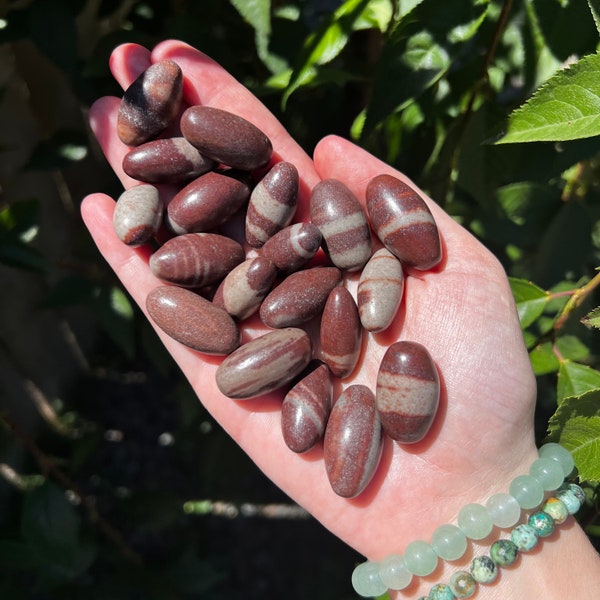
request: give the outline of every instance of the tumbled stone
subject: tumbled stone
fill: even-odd
[[[324,434],[324,460],[329,481],[334,492],[340,496],[350,498],[358,496],[366,487],[375,473],[381,457],[382,445],[381,423],[375,405],[375,398],[369,388],[363,385],[350,385],[334,403]]]
[[[260,247],[276,233],[290,224],[296,210],[299,185],[299,176],[296,167],[291,163],[282,161],[274,165],[262,179],[257,183],[251,194],[246,215],[245,228],[246,239],[249,245],[256,248]]]
[[[153,289],[148,295],[146,301],[146,306],[149,316],[157,326],[172,338],[184,345],[205,354],[214,355],[227,355],[239,346],[240,340],[239,330],[231,317],[222,309],[214,305],[209,301],[190,290],[175,286],[160,286]]]
[[[371,225],[384,246],[391,252],[405,265],[423,270],[432,268],[438,264],[442,258],[441,245],[438,229],[433,216],[421,196],[407,184],[390,175],[383,174],[372,178],[366,189],[366,206]]]
[[[123,170],[126,174],[134,179],[150,183],[182,183],[187,182],[211,170],[215,165],[214,161],[205,157],[183,137],[173,137],[153,140],[140,145],[129,151],[125,156],[122,163]]]
[[[162,222],[163,208],[158,191],[154,186],[147,184],[141,184],[128,189],[121,194],[117,201],[113,215],[113,224],[115,232],[121,241],[130,246],[140,246],[152,240],[158,231]]]
[[[337,286],[330,293],[322,313],[320,330],[321,358],[328,366],[335,377],[345,378],[352,374],[360,356],[362,336],[362,329],[357,306],[350,292],[344,286]]]
[[[394,255],[385,248],[381,248],[373,254],[361,273],[357,291],[357,300],[360,319],[363,327],[369,332],[379,332],[388,328],[394,320],[402,300],[404,289],[404,276],[402,265]]]
[[[175,195],[167,207],[167,217],[166,221],[171,230],[177,234],[208,231],[228,221],[249,199],[251,191],[250,186],[244,178],[238,177],[236,172],[227,171],[223,172],[210,171],[197,178],[188,184]]]
[[[312,191],[310,202],[310,216],[312,223],[319,228],[323,236],[324,248],[333,264],[342,270],[353,271],[361,269],[371,256],[371,242],[369,224],[365,213],[357,198],[342,182],[335,179],[326,179],[315,185]]]
[[[381,362],[377,378],[376,391],[377,407],[384,430],[391,438],[402,443],[415,443],[422,440],[430,428],[438,408],[440,392],[439,375],[435,364],[427,349],[419,343],[408,341],[400,341],[389,346]]]
[[[223,279],[230,271],[245,259],[245,253],[241,245],[226,236],[210,233],[193,233],[174,237],[169,240],[150,257],[149,263],[152,273],[161,280],[184,287],[201,287],[208,286]]]
[[[256,126],[242,117],[227,111],[213,107],[199,105],[190,107],[183,113],[180,123],[182,134],[204,155],[218,162],[233,168],[249,171],[265,165],[269,162],[272,154],[272,144],[268,137]]]
[[[257,311],[261,303],[271,289],[277,275],[277,270],[275,266],[270,260],[260,256],[246,259],[227,274],[217,289],[213,299],[214,303],[228,312],[234,319],[241,320],[246,319]]]
[[[136,146],[146,142],[156,137],[161,133],[174,121],[178,114],[181,106],[183,83],[182,71],[178,65],[170,60],[165,60],[153,64],[137,77],[124,93],[119,108],[117,122],[117,133],[122,142],[128,145]]]
[[[261,249],[262,256],[270,259],[282,273],[290,273],[298,270],[314,257],[319,249],[322,241],[322,235],[319,229],[311,223],[297,223],[284,228],[268,240]]]
[[[304,370],[312,358],[312,344],[307,333],[299,328],[285,328],[272,331],[245,344],[232,353],[221,363],[216,372],[216,383],[223,394],[234,399],[247,399],[262,395],[280,388],[290,382]]]
[[[311,450],[323,436],[332,405],[332,384],[329,369],[325,364],[319,364],[292,387],[286,395],[282,404],[281,423],[283,438],[288,448],[297,453],[303,453]]]
[[[296,326],[307,322],[321,313],[331,290],[341,282],[341,271],[334,267],[315,267],[315,268],[298,271],[289,275],[267,295],[260,308],[260,317],[264,324],[272,328],[291,327]]]

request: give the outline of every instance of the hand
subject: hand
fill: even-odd
[[[440,230],[445,258],[440,266],[431,272],[408,271],[403,308],[386,334],[366,335],[366,349],[354,375],[343,384],[362,383],[374,389],[379,363],[387,346],[399,339],[418,341],[427,347],[440,370],[442,385],[440,408],[431,431],[421,443],[404,447],[386,438],[381,464],[370,486],[354,500],[337,497],[328,483],[320,445],[305,455],[296,455],[285,446],[280,429],[281,392],[239,403],[221,395],[213,378],[219,361],[183,347],[160,331],[156,331],[207,409],[268,477],[341,539],[372,560],[401,550],[414,539],[428,540],[437,525],[455,521],[459,509],[468,502],[482,502],[495,492],[508,491],[509,480],[529,467],[535,456],[533,425],[535,380],[530,367],[508,281],[500,264],[480,243],[431,200],[426,198]],[[210,58],[180,42],[167,40],[150,51],[130,43],[116,48],[110,60],[111,71],[124,89],[151,63],[168,58],[179,64],[185,75],[184,97],[187,104],[205,104],[225,109],[249,119],[270,137],[277,155],[297,166],[302,180],[297,220],[308,220],[309,191],[320,179],[337,178],[346,184],[363,203],[367,181],[381,173],[390,173],[408,182],[407,178],[347,140],[331,136],[318,143],[312,161],[257,99]],[[91,194],[82,203],[82,215],[100,251],[143,311],[147,294],[160,283],[148,269],[149,250],[128,248],[114,234],[112,222],[114,200],[102,194]],[[119,99],[106,97],[97,101],[90,110],[90,123],[110,164],[126,188],[136,183],[122,172],[121,161],[128,148],[117,138],[115,125]],[[244,326],[244,340],[255,336],[267,329],[254,318]],[[350,290],[356,292],[356,273],[346,281]]]

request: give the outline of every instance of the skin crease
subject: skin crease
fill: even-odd
[[[223,397],[215,386],[214,373],[221,359],[198,354],[156,331],[211,414],[255,462],[262,471],[328,529],[369,559],[378,560],[391,553],[401,553],[411,540],[428,540],[437,525],[454,522],[462,505],[484,501],[494,493],[507,491],[511,479],[526,472],[536,456],[533,427],[536,388],[507,277],[496,258],[431,200],[423,195],[440,229],[444,259],[433,271],[408,271],[403,305],[390,329],[380,334],[364,334],[363,349],[355,374],[336,387],[359,383],[375,389],[378,365],[388,345],[402,338],[425,344],[440,370],[442,391],[439,414],[424,441],[405,447],[386,439],[380,468],[365,492],[353,501],[336,496],[327,481],[320,444],[304,456],[295,454],[285,447],[280,428],[281,392],[239,403]],[[200,103],[229,110],[249,119],[270,137],[277,157],[295,164],[300,174],[301,184],[296,221],[307,221],[310,189],[321,179],[336,178],[344,182],[364,205],[366,183],[377,174],[388,173],[410,183],[406,177],[349,142],[333,135],[320,141],[311,160],[258,100],[212,59],[179,41],[164,41],[150,51],[130,43],[115,48],[109,63],[114,76],[125,89],[145,67],[161,59],[175,60],[184,72],[184,98],[188,105]],[[543,549],[520,559],[519,567],[503,570],[502,576],[480,597],[522,599],[528,598],[591,597],[585,593],[600,588],[600,563],[585,535],[572,518],[562,525],[558,541],[543,542]],[[159,282],[148,269],[148,248],[128,248],[115,236],[112,223],[114,200],[102,194],[91,194],[82,202],[82,216],[100,251],[143,311],[146,296]],[[121,162],[128,148],[117,139],[115,128],[119,98],[101,98],[91,107],[89,119],[106,157],[126,188],[135,183],[121,171]],[[450,567],[442,563],[430,578],[417,578],[398,598],[424,596],[437,581],[446,582],[459,563]],[[242,337],[245,342],[266,331],[255,316],[244,326]],[[346,283],[355,297],[358,275],[352,273]],[[571,570],[556,568],[566,556],[572,558]],[[475,552],[489,546],[493,538],[473,547]],[[173,191],[166,185],[161,191],[166,198]]]

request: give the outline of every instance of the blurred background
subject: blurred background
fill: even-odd
[[[320,138],[332,132],[350,138],[406,173],[498,256],[510,276],[536,284],[519,288],[524,308],[542,297],[544,306],[523,324],[540,387],[536,423],[540,440],[563,398],[600,389],[597,332],[579,321],[598,304],[591,282],[600,263],[598,140],[594,137],[558,143],[493,145],[511,112],[559,69],[596,50],[599,36],[588,4],[572,0],[516,0],[512,1],[270,0],[0,0],[0,499],[0,597],[11,600],[98,599],[352,599],[350,573],[361,557],[331,535],[269,482],[208,415],[96,250],[80,220],[79,205],[84,195],[101,190],[116,198],[122,191],[87,127],[89,105],[101,95],[122,93],[108,71],[108,57],[117,44],[134,41],[150,48],[168,37],[182,39],[209,54],[261,98],[309,153]],[[588,533],[598,543],[595,485],[591,485]],[[556,321],[574,291],[586,291],[557,328]]]

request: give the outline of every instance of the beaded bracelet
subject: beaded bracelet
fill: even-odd
[[[509,486],[509,493],[499,493],[489,498],[485,505],[469,504],[459,511],[457,525],[443,524],[435,530],[430,543],[418,540],[407,545],[404,555],[393,554],[379,562],[367,561],[358,565],[352,575],[352,583],[356,592],[362,597],[376,597],[390,590],[401,590],[407,587],[415,576],[427,576],[435,570],[439,559],[453,561],[463,556],[467,548],[467,539],[478,540],[486,538],[495,526],[502,529],[512,528],[509,539],[499,539],[492,544],[489,555],[474,557],[469,571],[459,571],[453,574],[448,584],[435,584],[428,595],[418,600],[451,600],[471,597],[475,592],[478,584],[490,584],[498,577],[498,568],[513,565],[519,551],[531,551],[541,538],[551,535],[556,525],[563,523],[569,515],[575,514],[584,502],[584,492],[578,485],[564,481],[574,469],[574,461],[570,452],[558,444],[550,443],[539,448],[539,457],[531,466],[528,474],[516,477]],[[522,510],[536,509],[524,523],[518,525]],[[545,494],[557,490],[556,494],[544,500]]]

